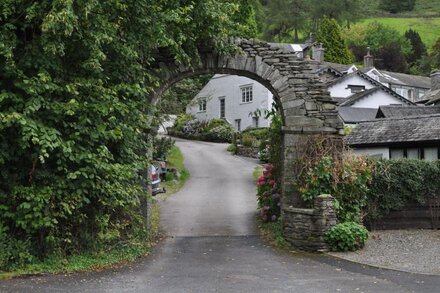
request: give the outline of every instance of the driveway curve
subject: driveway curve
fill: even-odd
[[[167,238],[155,248],[151,254],[132,264],[116,269],[99,272],[40,276],[0,281],[0,292],[437,292],[440,287],[440,278],[372,268],[340,260],[327,256],[303,254],[288,254],[277,252],[264,244],[257,235],[255,187],[252,181],[252,175],[256,162],[251,160],[229,155],[226,151],[226,145],[192,141],[178,140],[177,144],[185,155],[185,163],[191,174],[191,178],[181,190],[161,203],[161,223]]]

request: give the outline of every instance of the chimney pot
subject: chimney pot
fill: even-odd
[[[367,47],[367,54],[368,55],[364,56],[364,68],[370,68],[374,67],[374,58],[370,53],[370,47]]]
[[[312,59],[319,62],[320,63],[324,61],[324,56],[325,48],[323,48],[322,44],[318,43],[316,43],[313,47],[312,55]]]

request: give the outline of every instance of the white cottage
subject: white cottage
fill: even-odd
[[[259,83],[246,77],[231,75],[217,74],[208,82],[187,107],[186,113],[190,114],[199,120],[210,120],[214,118],[222,118],[229,122],[238,131],[248,128],[268,127],[270,123],[269,119],[266,119],[264,114],[267,110],[271,110],[273,102],[273,95],[268,89]],[[264,115],[255,115],[259,112]]]

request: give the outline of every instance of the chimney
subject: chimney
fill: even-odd
[[[368,47],[367,50],[367,54],[368,55],[364,56],[364,68],[370,68],[374,67],[374,58],[370,53],[370,47]]]
[[[438,90],[440,89],[440,70],[436,69],[430,76],[431,78],[431,91]]]
[[[321,63],[322,62],[324,61],[324,56],[325,48],[323,48],[322,44],[318,43],[316,43],[313,47],[312,55],[312,59]]]

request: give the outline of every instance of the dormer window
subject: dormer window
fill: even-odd
[[[351,90],[351,93],[357,93],[361,92],[365,90],[365,86],[359,85],[348,85],[347,88]]]

